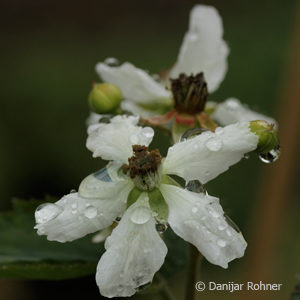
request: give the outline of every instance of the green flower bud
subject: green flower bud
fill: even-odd
[[[119,107],[122,100],[122,93],[119,87],[113,84],[107,83],[101,83],[99,84],[94,84],[94,85],[88,97],[89,104],[92,110],[100,114],[112,113],[116,111]]]
[[[270,151],[276,147],[279,143],[277,132],[274,127],[274,125],[262,120],[258,120],[256,121],[251,121],[250,124],[250,128],[252,132],[256,134],[259,138],[257,149],[258,153],[266,153]]]

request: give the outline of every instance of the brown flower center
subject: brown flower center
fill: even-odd
[[[188,76],[182,72],[177,79],[171,79],[171,87],[175,103],[175,109],[180,113],[192,114],[196,114],[204,110],[208,95],[207,84],[205,80],[203,72],[194,75]]]
[[[143,177],[149,175],[149,173],[155,173],[158,169],[158,167],[161,163],[162,158],[158,149],[153,150],[150,152],[148,151],[148,147],[139,145],[134,145],[132,146],[134,154],[131,158],[128,159],[128,165],[124,164],[122,167],[124,175],[125,174],[129,173],[130,177],[133,179],[137,176]]]

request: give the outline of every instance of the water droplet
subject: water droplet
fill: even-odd
[[[38,224],[42,224],[50,221],[57,217],[62,211],[63,209],[59,206],[55,204],[51,203],[44,203],[40,205],[39,205],[36,210],[35,213],[35,217],[36,221]]]
[[[224,129],[221,127],[217,127],[215,131],[215,134],[220,135],[224,133]]]
[[[106,182],[112,182],[112,180],[108,172],[107,168],[102,168],[102,169],[92,174],[95,178],[101,181]]]
[[[157,232],[161,234],[165,232],[167,228],[167,225],[162,223],[158,223],[157,222],[156,227]]]
[[[124,287],[121,286],[117,287],[117,291],[120,292],[124,291],[123,290],[123,288]]]
[[[279,158],[280,154],[280,145],[278,144],[275,148],[270,151],[266,153],[260,154],[259,157],[262,162],[266,163],[270,163],[274,162]]]
[[[145,137],[148,138],[152,138],[154,136],[154,132],[152,128],[148,127],[144,127],[142,132]]]
[[[71,189],[70,192],[71,193],[75,193],[78,192],[74,189]]]
[[[119,223],[121,221],[121,217],[119,215],[115,220],[115,222]]]
[[[139,206],[134,209],[131,215],[131,221],[135,223],[136,224],[143,224],[147,222],[148,222],[151,217],[150,209],[145,206]]]
[[[108,59],[107,57],[104,61],[105,64],[112,67],[115,67],[120,65],[120,63],[116,58],[110,57]]]
[[[77,203],[74,203],[71,205],[72,209],[76,209],[77,207]]]
[[[159,75],[157,74],[153,74],[152,77],[155,81],[160,82],[161,79]]]
[[[91,219],[97,216],[97,208],[91,205],[89,206],[85,209],[84,214],[87,218]]]
[[[236,99],[229,99],[231,100],[227,100],[226,103],[227,108],[234,110],[238,109],[240,106],[240,102]]]
[[[220,217],[220,213],[216,211],[216,210],[211,207],[208,208],[208,209],[211,216],[215,218],[216,218]]]
[[[206,129],[202,128],[191,128],[184,132],[180,139],[180,142],[184,141],[188,139],[196,136],[203,133],[203,132],[207,131]]]
[[[146,254],[148,253],[152,250],[147,248],[146,248],[142,251]]]
[[[139,292],[144,290],[148,288],[151,284],[151,282],[149,282],[147,283],[142,285],[137,288],[137,289],[135,290]]]
[[[227,243],[225,243],[227,242],[221,239],[219,239],[218,241],[217,239],[217,244],[221,247],[223,247],[221,248],[225,247]]]
[[[186,184],[185,188],[190,191],[197,193],[202,193],[207,194],[207,192],[203,184],[201,184],[201,182],[197,180],[193,180],[191,181],[190,181]]]
[[[222,147],[223,144],[221,139],[220,139],[216,137],[210,139],[205,143],[207,144],[205,144],[207,148],[211,151],[219,151]]]
[[[236,231],[239,233],[241,232],[239,228],[230,217],[226,214],[224,214],[225,219],[228,224],[229,225]],[[227,233],[228,235],[228,232]]]
[[[110,123],[110,119],[112,119],[108,116],[104,116],[99,119],[99,123],[109,124]]]
[[[196,206],[192,208],[192,213],[197,213],[198,211],[198,206],[197,208]]]
[[[139,140],[137,135],[133,134],[130,136],[130,142],[133,144],[138,144]]]
[[[75,210],[70,211],[72,212],[72,214],[76,214],[77,212],[76,208]]]
[[[230,230],[231,229],[227,229],[226,231],[227,235],[231,237],[232,235],[232,234]]]
[[[220,224],[218,227],[219,230],[222,231],[226,229],[227,228],[227,224]]]
[[[247,159],[251,158],[250,157],[250,155],[251,154],[248,153],[244,154],[244,158]]]

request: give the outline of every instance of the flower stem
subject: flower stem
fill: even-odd
[[[169,287],[167,282],[164,277],[157,273],[156,275],[162,285],[162,287],[159,293],[161,293],[160,294],[164,300],[174,300],[176,299],[173,294]]]
[[[188,273],[186,285],[186,290],[185,299],[188,300],[195,300],[198,298],[198,294],[195,288],[195,285],[198,280],[199,282],[200,274],[200,268],[202,259],[202,255],[200,253],[197,248],[192,245],[190,245],[190,260]]]

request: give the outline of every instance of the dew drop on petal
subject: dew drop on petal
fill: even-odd
[[[120,65],[120,63],[117,59],[113,57],[109,57],[108,59],[107,57],[104,61],[105,64],[112,67],[115,67]]]
[[[220,214],[214,209],[210,207],[209,210],[209,212],[211,216],[216,218],[220,217]]]
[[[231,229],[227,229],[226,231],[227,235],[231,237],[232,235],[232,234],[230,230]]]
[[[58,216],[62,211],[62,208],[59,206],[55,204],[51,203],[44,203],[40,205],[39,205],[36,210],[35,213],[35,218],[37,223],[40,224],[45,223],[52,220]]]
[[[71,193],[76,193],[76,190],[75,189],[71,189],[70,192]]]
[[[148,138],[152,138],[154,135],[153,129],[149,127],[145,127],[142,132],[145,137]]]
[[[217,240],[217,242],[218,246],[222,247],[222,248],[226,246],[226,241],[225,241],[221,239]]]
[[[192,208],[192,213],[197,213],[198,209],[199,208],[195,206],[195,207]]]
[[[203,133],[203,132],[207,131],[206,129],[202,128],[191,128],[184,132],[180,139],[180,142],[182,142],[190,138],[192,138],[198,135]]]
[[[156,227],[157,232],[161,234],[165,232],[167,228],[167,225],[162,223],[158,223],[157,222]]]
[[[263,153],[259,155],[260,160],[265,163],[270,163],[274,162],[279,158],[280,154],[280,145],[278,144],[275,148],[266,153]]]
[[[215,131],[215,134],[220,135],[224,133],[224,129],[221,127],[217,127]]]
[[[130,220],[136,224],[143,224],[147,222],[148,222],[151,217],[150,209],[144,206],[138,206],[140,207],[136,207],[133,211],[130,218],[132,219]]]
[[[72,209],[76,209],[77,207],[77,203],[74,203],[71,205]]]
[[[222,144],[223,144],[221,139],[215,137],[215,138],[210,139],[205,143],[207,144],[205,144],[207,148],[211,151],[218,151],[222,148]]]
[[[73,211],[72,209],[72,214],[76,214],[77,212],[77,210],[75,208]]]
[[[97,216],[97,208],[91,205],[87,207],[86,208],[84,212],[84,214],[87,218],[91,219]]]
[[[226,229],[227,225],[225,224],[220,224],[218,227],[219,230],[222,231]]]
[[[227,108],[229,108],[231,110],[237,110],[235,109],[239,108],[240,104],[238,100],[234,99],[229,99],[231,100],[227,100],[226,103]]]
[[[200,181],[196,180],[192,180],[188,182],[185,187],[187,190],[197,193],[202,193],[207,194],[207,192],[204,186]]]

